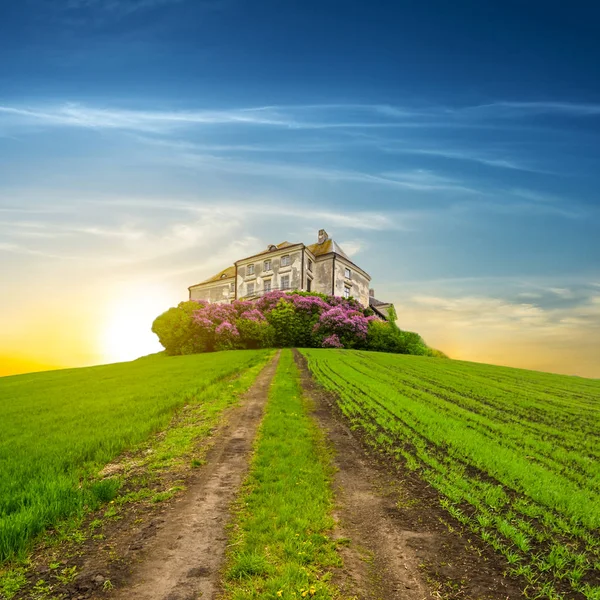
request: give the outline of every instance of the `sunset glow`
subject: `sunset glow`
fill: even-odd
[[[188,288],[237,260],[280,242],[312,239],[324,227],[372,278],[377,296],[396,304],[400,327],[421,333],[429,344],[456,357],[600,378],[600,83],[596,74],[600,53],[594,15],[583,12],[566,27],[562,7],[534,2],[527,9],[483,2],[465,12],[451,3],[380,6],[322,4],[319,18],[302,2],[293,11],[271,3],[111,0],[12,3],[0,17],[5,32],[0,41],[0,131],[0,357],[0,374],[37,368],[79,366],[130,359],[161,350],[149,327],[158,314],[188,297]]]
[[[155,317],[168,308],[169,304],[165,294],[158,287],[150,288],[131,289],[110,303],[108,307],[108,316],[105,323],[100,327],[99,338],[100,351],[104,362],[114,362],[130,360],[162,350],[157,338],[150,330],[150,326]]]

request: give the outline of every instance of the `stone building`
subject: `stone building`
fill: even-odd
[[[371,278],[369,274],[353,262],[333,239],[323,229],[318,232],[318,241],[313,244],[283,242],[279,244],[270,245],[263,251],[237,261],[231,266],[202,282],[189,287],[189,298],[195,300],[206,300],[212,303],[229,303],[235,299],[253,299],[274,290],[295,290],[310,291],[344,297],[353,297],[364,306],[370,306],[383,317],[387,317],[387,311],[391,305],[376,300],[370,285]]]

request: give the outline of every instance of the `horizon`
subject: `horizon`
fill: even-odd
[[[0,375],[38,369],[86,366],[136,358],[162,349],[150,328],[154,317],[187,297],[187,287],[282,239],[312,243],[323,227],[361,268],[370,273],[377,298],[395,303],[400,328],[420,333],[427,343],[456,359],[600,379],[600,146],[600,43],[595,28],[600,8],[581,2],[565,8],[556,2],[435,3],[424,6],[386,2],[371,10],[360,3],[309,2],[281,5],[267,0],[249,6],[236,0],[31,0],[0,6],[0,176],[0,258],[3,268],[0,302]]]

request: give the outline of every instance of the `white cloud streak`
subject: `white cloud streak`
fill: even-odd
[[[592,117],[600,114],[600,105],[552,102],[495,102],[491,104],[456,108],[439,107],[435,108],[399,107],[376,105],[336,104],[288,106],[267,106],[220,110],[136,110],[117,108],[101,108],[73,103],[33,107],[0,105],[0,115],[17,125],[38,125],[103,129],[118,129],[145,132],[162,132],[189,127],[230,124],[262,126],[295,129],[342,129],[412,127],[469,127],[473,118],[478,121],[477,126],[482,127],[486,119],[514,117],[548,113],[580,117]],[[487,162],[494,164],[499,163],[492,158]],[[356,118],[357,113],[366,118]],[[511,168],[510,160],[505,166]]]

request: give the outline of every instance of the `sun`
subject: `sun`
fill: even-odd
[[[100,334],[100,349],[103,359],[108,362],[128,361],[163,349],[156,336],[151,330],[151,326],[154,319],[171,305],[164,290],[160,289],[149,289],[146,285],[138,288],[131,288],[121,291],[108,306],[108,314]]]

